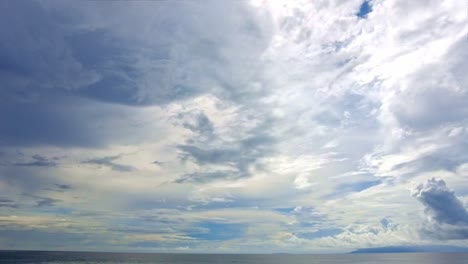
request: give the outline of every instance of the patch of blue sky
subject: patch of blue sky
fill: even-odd
[[[64,215],[70,215],[72,214],[74,210],[70,208],[58,207],[60,208],[56,208],[55,211],[56,212],[59,214]]]
[[[382,183],[382,180],[365,180],[367,181],[363,181],[351,183],[346,183],[340,184],[335,188],[333,192],[325,196],[324,198],[329,199],[339,197],[342,195],[349,193],[356,192],[360,192],[372,187],[378,185]]]
[[[197,225],[197,227],[201,228],[203,231],[188,234],[188,236],[201,240],[229,240],[243,237],[247,228],[247,224],[233,223],[220,223],[208,221],[209,222],[204,222]]]
[[[289,214],[294,213],[294,211],[296,207],[286,207],[282,208],[276,208],[272,210],[282,213]]]
[[[70,208],[60,207],[49,207],[45,209],[40,210],[43,212],[59,215],[71,215],[74,211],[74,210]]]
[[[373,180],[369,181],[364,181],[352,183],[347,183],[339,185],[337,189],[339,190],[337,191],[350,192],[359,192],[372,187],[378,185],[383,182],[380,180]]]
[[[362,18],[367,18],[368,14],[372,12],[373,11],[372,6],[369,1],[364,1],[361,5],[357,14],[356,15],[357,17]]]
[[[143,233],[149,230],[154,230],[154,225],[156,224],[161,225],[165,225],[164,221],[159,219],[158,220],[150,219],[146,219],[138,217],[134,218],[128,217],[124,217],[122,218],[112,218],[107,220],[107,224],[112,227],[112,229],[116,231],[120,231],[124,230],[131,233]]]
[[[313,222],[300,222],[299,225],[301,228],[307,228],[320,226],[322,221],[324,220],[321,217],[320,220]]]
[[[327,228],[329,229],[324,229],[318,230],[314,232],[308,232],[300,233],[296,234],[299,238],[310,239],[310,240],[319,238],[335,236],[340,234],[344,231],[342,229],[336,228]]]

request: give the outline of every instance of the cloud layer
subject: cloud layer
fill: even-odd
[[[363,247],[409,244],[445,244],[462,245],[467,240],[468,164],[468,80],[466,4],[457,0],[437,1],[306,1],[284,2],[265,1],[199,2],[145,1],[119,2],[94,1],[65,3],[53,0],[0,2],[0,249],[34,249],[213,252],[341,252]]]

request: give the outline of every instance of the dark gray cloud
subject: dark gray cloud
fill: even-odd
[[[122,118],[126,115],[123,110],[111,105],[106,105],[79,98],[72,97],[68,95],[61,95],[48,93],[39,95],[33,99],[24,101],[9,101],[0,103],[0,119],[4,121],[0,123],[0,145],[15,146],[54,145],[69,147],[67,146],[99,147],[105,145],[112,139],[116,137],[123,138],[115,134],[119,132],[105,124],[111,123],[118,117]]]
[[[21,145],[47,145],[101,147],[116,137],[120,138],[133,133],[108,136],[109,124],[120,116],[119,110],[105,102],[135,106],[148,105],[161,105],[208,93],[230,100],[241,100],[255,98],[246,84],[255,74],[258,69],[259,58],[270,42],[271,23],[268,16],[261,16],[244,2],[229,2],[230,8],[216,1],[211,1],[202,5],[191,2],[172,2],[120,3],[88,2],[76,3],[71,7],[55,1],[0,2],[0,120],[0,145],[16,146]],[[209,129],[209,122],[200,115],[198,129]],[[134,16],[135,12],[141,14],[137,20]]]
[[[3,207],[13,208],[17,208],[18,207],[17,203],[12,200],[4,198],[0,198],[0,208]]]
[[[178,148],[181,152],[181,159],[185,161],[189,159],[202,166],[215,164],[233,166],[236,170],[236,172],[229,172],[221,171],[205,173],[196,173],[187,175],[182,178],[191,179],[200,175],[204,182],[205,181],[212,177],[213,180],[223,178],[237,178],[249,176],[248,170],[249,166],[254,164],[260,158],[272,153],[272,145],[274,141],[272,137],[265,135],[256,135],[234,142],[225,142],[222,146],[214,147],[199,145],[179,145]]]
[[[179,145],[178,148],[183,152],[182,159],[185,160],[191,158],[197,163],[201,165],[210,164],[220,164],[227,163],[232,161],[239,163],[242,161],[236,159],[242,155],[242,149],[223,147],[225,148],[203,148],[198,146],[190,145]],[[246,156],[243,158],[247,158]]]
[[[207,117],[202,116],[198,116],[197,121],[191,130],[196,134],[184,144],[180,144],[176,147],[180,150],[180,159],[183,161],[191,160],[201,166],[220,165],[224,165],[233,168],[232,170],[207,170],[203,172],[195,172],[182,175],[176,182],[183,182],[187,181],[194,182],[205,182],[224,179],[237,179],[250,176],[249,167],[255,164],[261,158],[273,154],[274,145],[277,141],[271,134],[271,127],[274,121],[265,113],[261,122],[256,126],[248,131],[244,136],[237,139],[224,140],[217,135]],[[212,137],[203,137],[207,133]]]
[[[39,207],[37,208],[44,207],[49,207],[54,206],[58,203],[62,201],[61,200],[48,197],[45,197],[36,195],[24,194],[24,196],[29,197],[33,199],[35,203],[35,207]]]
[[[237,171],[215,171],[211,172],[196,172],[183,175],[178,178],[173,182],[178,183],[182,183],[186,182],[199,183],[204,183],[219,180],[233,180],[241,178],[247,176],[247,175],[248,174]]]
[[[136,3],[114,3],[111,8],[107,3],[92,2],[75,4],[72,8],[56,2],[45,2],[21,1],[23,2],[2,3],[1,30],[0,68],[4,89],[10,91],[10,96],[20,99],[37,96],[47,91],[59,90],[104,101],[132,105],[162,104],[195,96],[207,92],[215,92],[221,95],[238,97],[233,87],[241,88],[246,76],[252,76],[259,57],[270,41],[268,17],[260,17],[243,2],[231,2],[228,9],[216,1],[209,1],[203,5],[189,2],[154,2],[143,5]],[[141,19],[134,19],[133,12],[141,12]],[[217,84],[229,90],[208,88]],[[218,70],[226,67],[231,71]],[[140,32],[144,26],[147,32]],[[225,12],[229,9],[238,12]],[[227,51],[236,51],[235,55]],[[249,71],[245,64],[251,66]]]
[[[97,82],[101,78],[96,67],[80,62],[76,51],[70,43],[76,43],[75,39],[69,39],[76,34],[83,34],[81,30],[76,30],[76,26],[70,17],[54,8],[46,8],[46,2],[30,1],[0,2],[0,78],[1,82],[0,89],[0,145],[26,146],[37,145],[84,146],[100,146],[107,140],[95,129],[103,122],[96,122],[96,117],[101,121],[112,117],[104,106],[95,109],[96,104],[90,104],[89,100],[83,100],[76,95],[76,91]],[[99,40],[90,42],[90,51]],[[85,110],[92,108],[96,111],[90,113]],[[97,53],[105,54],[102,48]]]
[[[135,170],[135,168],[131,166],[119,164],[113,161],[118,159],[122,156],[121,155],[117,155],[115,156],[109,156],[100,158],[96,158],[88,160],[81,162],[84,164],[91,164],[103,166],[110,168],[113,170],[123,172],[127,172]]]
[[[423,228],[420,233],[423,238],[443,240],[464,240],[468,239],[468,225],[456,225],[436,224],[432,224]]]
[[[55,184],[56,187],[63,190],[68,190],[72,189],[72,186],[67,184]]]
[[[468,224],[468,213],[459,199],[455,196],[454,192],[447,187],[444,181],[445,180],[433,178],[415,187],[412,191],[412,195],[418,199],[425,207],[425,212],[428,217],[439,223],[449,224],[453,225],[460,224]]]
[[[13,163],[13,165],[18,166],[27,166],[48,167],[54,167],[57,165],[56,160],[58,159],[54,158],[52,160],[40,155],[35,155],[31,157],[33,160],[34,161],[25,162],[21,162]]]
[[[427,235],[442,239],[468,239],[468,212],[452,190],[447,187],[445,181],[441,179],[432,178],[412,189],[412,196],[418,199],[425,206],[425,213],[428,219],[427,225],[422,231]]]
[[[50,188],[45,188],[44,190],[52,191],[57,192],[63,192],[68,191],[73,189],[74,188],[70,185],[66,184],[54,184],[54,187]]]
[[[83,89],[77,90],[78,93],[101,100],[135,105],[152,104],[163,104],[196,96],[205,93],[215,93],[219,96],[237,98],[236,90],[241,90],[247,76],[252,76],[259,57],[270,41],[267,29],[263,28],[268,22],[258,23],[260,19],[244,2],[229,2],[230,9],[235,9],[244,19],[239,19],[230,12],[224,12],[226,3],[220,8],[220,3],[209,1],[202,6],[192,2],[165,2],[149,3],[145,5],[116,3],[112,9],[112,14],[120,14],[120,20],[109,18],[96,24],[112,23],[118,27],[103,27],[107,35],[100,32],[75,35],[75,49],[80,51],[76,56],[79,61],[86,66],[88,61],[93,61],[93,65],[102,65],[106,67],[98,67],[101,80]],[[84,5],[85,16],[102,15],[106,16],[110,6],[100,3]],[[143,19],[145,14],[151,17],[157,16],[158,19],[152,19],[152,24],[149,28],[146,21],[129,17],[129,10],[142,13]],[[144,34],[134,34],[143,27],[148,30]],[[230,69],[229,74],[218,69],[224,68]],[[247,71],[244,62],[249,64],[251,71]],[[119,26],[135,31],[122,31]],[[236,50],[236,57],[228,51]],[[238,42],[240,36],[244,36],[242,43]],[[213,25],[212,21],[219,21],[218,25]],[[109,44],[113,52],[107,52]],[[243,49],[239,52],[238,45],[242,45]],[[226,30],[233,34],[225,34]],[[151,9],[151,14],[147,13]]]
[[[176,117],[182,121],[182,126],[187,129],[197,134],[200,140],[208,140],[212,139],[215,135],[214,134],[214,128],[213,124],[209,118],[208,118],[204,112],[201,111],[199,112],[180,113]]]
[[[54,89],[72,90],[94,82],[99,78],[97,74],[85,68],[75,59],[65,39],[67,33],[64,29],[63,18],[57,14],[45,9],[38,1],[21,1],[19,2],[4,2],[0,3],[1,14],[0,19],[0,76],[2,80],[2,91],[4,99],[17,99],[24,100],[35,96],[43,90]]]
[[[61,201],[60,200],[47,197],[36,197],[39,199],[36,202],[37,207],[40,207],[53,206],[57,203]]]
[[[159,166],[161,166],[165,163],[158,160],[156,160],[151,163]]]
[[[30,149],[23,149],[19,146],[14,148],[6,148],[2,158],[5,162],[0,168],[0,182],[6,192],[4,193],[9,195],[7,198],[15,200],[15,196],[22,193],[32,195],[41,195],[45,190],[52,189],[60,189],[54,184],[66,184],[68,180],[57,179],[55,175],[63,176],[63,173],[57,173],[62,169],[63,159],[67,156],[64,154],[50,153],[41,149],[34,150],[33,154],[29,154]],[[23,205],[23,200],[19,200]]]

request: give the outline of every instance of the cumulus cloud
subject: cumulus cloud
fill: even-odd
[[[426,234],[444,239],[464,239],[468,238],[468,212],[461,201],[458,199],[453,191],[447,187],[445,181],[441,179],[432,178],[414,187],[411,191],[412,196],[418,199],[424,206],[429,226],[428,226],[423,229]]]

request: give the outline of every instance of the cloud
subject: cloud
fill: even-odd
[[[35,195],[25,194],[25,196],[32,198],[34,199],[36,209],[37,208],[46,207],[50,207],[54,206],[58,203],[62,201],[61,200],[48,197],[39,196]]]
[[[131,62],[123,62],[123,68],[119,68],[120,62],[113,70],[126,78],[117,79],[111,74],[107,80],[112,84],[122,82],[115,90],[114,95],[103,91],[109,84],[99,85],[87,88],[87,95],[94,97],[101,93],[100,99],[115,101],[114,98],[129,98],[122,103],[139,104],[163,104],[177,100],[192,98],[208,91],[230,97],[237,89],[224,89],[233,86],[240,87],[240,82],[252,75],[243,66],[248,65],[253,70],[262,50],[267,46],[270,36],[265,32],[268,28],[266,18],[259,16],[243,3],[230,3],[231,8],[237,11],[233,13],[222,11],[221,5],[214,0],[203,6],[195,3],[160,3],[122,5],[118,4],[114,6],[114,12],[120,13],[121,19],[110,22],[94,17],[96,10],[104,10],[106,5],[98,4],[82,5],[81,9],[86,17],[95,20],[102,30],[111,34],[111,39],[105,40],[124,50],[123,56],[112,54],[105,60],[124,57]],[[143,12],[142,19],[136,20],[132,18],[131,12]],[[134,30],[143,28],[147,30],[142,34],[135,34]],[[231,74],[227,75],[220,67],[228,68]],[[152,22],[150,27],[146,26],[148,17]],[[236,50],[237,54],[233,57],[232,50]],[[220,22],[215,25],[210,22],[215,21]],[[152,18],[156,13],[158,18]],[[128,71],[131,75],[125,76]],[[244,75],[240,78],[231,78]]]
[[[332,228],[328,229],[321,229],[314,232],[301,233],[295,234],[298,236],[296,237],[307,239],[314,239],[326,237],[332,237],[341,234],[344,230],[337,228]]]
[[[68,46],[66,38],[67,32],[60,26],[58,14],[46,10],[39,2],[16,2],[14,3],[2,3],[0,8],[4,11],[0,19],[1,41],[0,57],[2,61],[0,68],[0,74],[3,83],[2,98],[10,100],[24,100],[35,97],[43,89],[59,89],[72,90],[93,83],[99,79],[99,75],[92,70],[84,68],[73,56],[72,51]],[[21,19],[25,16],[29,19]]]
[[[429,226],[424,229],[424,232],[428,235],[443,239],[468,239],[468,212],[460,200],[456,197],[454,192],[447,187],[445,181],[441,179],[432,178],[414,187],[411,191],[412,196],[418,199],[424,206]]]
[[[232,180],[239,179],[243,177],[246,177],[246,175],[241,173],[237,171],[234,171],[230,170],[232,171],[220,171],[208,172],[210,171],[202,172],[198,172],[190,173],[180,176],[173,182],[178,183],[190,182],[193,183],[204,183],[221,180]]]
[[[159,166],[163,166],[164,162],[157,160],[156,160],[151,163]]]
[[[2,198],[0,198],[0,207],[17,208],[18,206],[13,200]]]
[[[113,156],[109,156],[100,158],[95,158],[87,160],[82,162],[82,164],[92,164],[107,167],[115,171],[124,172],[128,172],[136,170],[137,169],[132,166],[119,164],[115,162],[114,161],[120,158],[121,158],[122,155],[117,155]]]
[[[198,252],[215,251],[277,252],[327,250],[345,251],[350,247],[413,243],[460,238],[459,244],[466,235],[466,212],[460,204],[466,203],[467,180],[463,165],[468,163],[467,75],[466,6],[460,1],[351,0],[347,1],[232,1],[228,3],[211,0],[202,3],[186,1],[142,1],[120,2],[92,1],[67,3],[47,1],[0,3],[0,121],[1,164],[0,169],[0,205],[6,213],[0,220],[3,230],[13,229],[59,231],[73,245],[69,232],[88,234],[87,241],[101,241],[102,245],[91,248],[128,251],[147,249],[172,251],[182,246]],[[428,177],[436,174],[452,183],[457,195],[437,181],[414,188],[415,199],[408,199],[407,183]],[[418,200],[426,208],[423,236],[416,236],[420,223]],[[28,239],[25,232],[8,235],[17,239],[17,246]],[[87,243],[79,239],[75,243],[76,248]],[[44,237],[52,240],[60,233]]]
[[[127,114],[113,104],[133,106],[162,105],[179,102],[209,93],[228,100],[245,101],[253,99],[249,81],[255,76],[262,51],[267,48],[271,37],[270,18],[243,2],[233,2],[229,4],[234,12],[227,12],[226,6],[212,1],[203,6],[196,3],[184,2],[118,3],[112,7],[111,16],[106,4],[94,2],[74,4],[73,8],[54,1],[1,4],[5,13],[2,17],[1,52],[0,74],[3,85],[0,110],[0,118],[5,121],[0,124],[0,145],[47,145],[92,147],[106,145],[115,138],[130,137],[136,133],[118,133],[119,129],[109,131],[110,124]],[[140,19],[134,19],[133,13],[141,13]],[[110,137],[109,133],[118,135]],[[144,28],[144,32],[136,33]]]
[[[262,158],[272,154],[275,139],[269,133],[267,127],[270,122],[264,124],[259,124],[249,129],[245,133],[240,127],[238,130],[244,133],[234,134],[229,140],[225,140],[222,136],[214,136],[210,138],[200,138],[198,133],[189,139],[188,144],[179,144],[177,147],[180,152],[180,157],[181,161],[191,161],[207,169],[203,172],[195,172],[189,173],[179,179],[179,181],[184,181],[189,180],[195,182],[207,182],[211,180],[228,179],[237,179],[250,176],[249,170]],[[209,167],[222,166],[229,169],[218,170],[214,170]],[[216,131],[212,132],[212,126],[208,126],[208,130],[209,135],[215,135]],[[205,134],[207,130],[203,130]]]
[[[196,227],[200,228],[199,232],[193,232],[188,234],[188,236],[199,240],[211,240],[224,241],[243,237],[247,228],[246,224],[229,223],[207,222],[203,222],[196,225]]]
[[[56,161],[57,159],[55,158],[51,160],[43,156],[37,154],[32,156],[33,161],[27,162],[21,162],[13,163],[14,166],[23,166],[42,167],[54,167],[57,165]]]
[[[72,186],[67,184],[55,184],[56,187],[62,190],[68,190],[72,189]]]
[[[225,142],[222,147],[216,147],[188,145],[179,145],[178,148],[181,152],[181,160],[191,160],[202,166],[207,165],[224,165],[236,169],[233,171],[221,171],[206,173],[199,173],[191,174],[189,178],[192,178],[203,175],[204,181],[210,179],[231,178],[231,179],[250,176],[249,167],[254,164],[259,159],[269,154],[270,145],[275,141],[267,136],[258,136],[257,136],[232,142]]]
[[[214,129],[213,124],[204,112],[190,112],[186,113],[178,113],[177,118],[182,120],[182,126],[196,134],[199,138],[199,140],[208,140],[212,139],[215,135],[214,134]]]
[[[398,229],[398,224],[393,223],[390,219],[386,218],[382,218],[380,222],[382,226],[382,228],[386,231],[394,231]]]
[[[83,98],[47,91],[31,100],[8,100],[0,104],[0,118],[5,121],[0,124],[0,145],[8,147],[13,146],[50,146],[73,147],[79,146],[84,147],[99,147],[107,145],[114,139],[118,138],[124,141],[129,140],[130,136],[138,134],[138,127],[128,126],[136,118],[142,117],[140,112],[115,105],[103,104]],[[124,122],[126,126],[122,127]]]
[[[66,184],[54,184],[54,187],[50,188],[44,188],[44,190],[52,191],[57,192],[63,192],[72,190],[74,188],[70,185]]]
[[[414,187],[411,192],[412,196],[418,199],[425,207],[425,212],[429,218],[438,223],[451,224],[451,225],[462,224],[468,224],[468,213],[459,199],[455,196],[454,192],[447,187],[444,180],[440,179],[432,178],[421,184]]]
[[[420,131],[430,130],[432,128],[464,120],[468,112],[468,108],[464,103],[468,98],[468,91],[462,88],[462,84],[457,79],[455,74],[442,65],[435,64],[423,67],[412,75],[403,86],[401,91],[395,96],[406,99],[404,101],[396,99],[391,101],[390,110],[396,119],[402,127],[413,130]],[[459,44],[455,44],[444,59],[449,60],[455,56],[463,56],[460,50]],[[406,87],[412,87],[408,90]],[[434,109],[440,110],[435,112]]]

